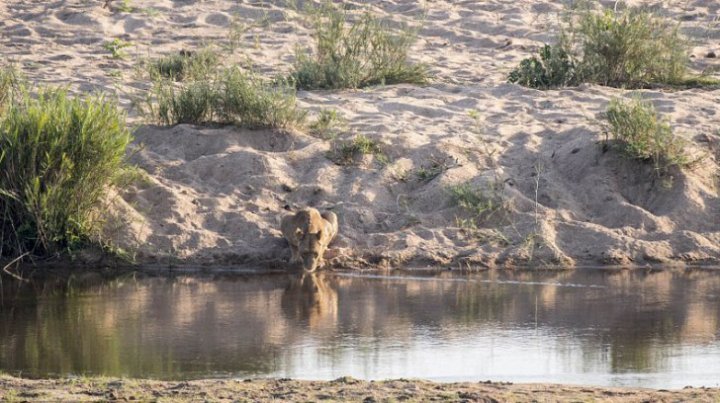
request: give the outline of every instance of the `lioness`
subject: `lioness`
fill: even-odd
[[[319,213],[317,209],[307,208],[297,212],[296,214],[283,217],[281,224],[281,230],[284,236],[289,242],[292,255],[289,263],[301,263],[304,270],[310,272],[323,265],[323,255],[329,244],[337,234],[338,230],[337,216],[332,212]]]

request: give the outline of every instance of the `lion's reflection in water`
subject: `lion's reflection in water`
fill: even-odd
[[[337,325],[338,305],[338,297],[337,292],[332,286],[329,278],[322,274],[314,273],[304,273],[290,277],[288,285],[282,294],[281,305],[284,314],[288,320],[304,323],[311,329],[326,329],[333,328]]]

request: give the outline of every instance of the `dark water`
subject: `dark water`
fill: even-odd
[[[316,379],[330,379],[346,375],[364,379],[421,378],[444,381],[479,380],[568,383],[667,388],[720,385],[720,271],[618,271],[580,270],[571,272],[497,272],[468,275],[364,276],[337,273],[322,276],[258,275],[178,275],[170,277],[128,275],[106,280],[95,274],[46,279],[21,286],[3,278],[0,312],[0,371],[29,376],[59,376],[78,374],[176,379],[265,376]]]

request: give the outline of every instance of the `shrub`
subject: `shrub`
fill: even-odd
[[[527,87],[543,89],[562,87],[577,84],[576,65],[562,45],[551,46],[546,44],[540,52],[539,57],[533,57],[522,60],[520,66],[511,72],[508,78],[508,82],[520,84]]]
[[[4,109],[15,96],[19,90],[20,84],[20,74],[12,67],[0,68],[0,112]]]
[[[700,75],[690,75],[688,67],[689,57],[689,42],[679,33],[679,27],[676,23],[635,8],[622,11],[585,12],[580,15],[578,20],[569,25],[557,45],[543,47],[538,56],[523,60],[518,68],[510,73],[508,80],[525,86],[544,89],[588,82],[617,87],[638,88],[654,84],[683,85],[687,86],[716,85],[719,81]]]
[[[281,80],[270,82],[238,68],[230,68],[214,74],[212,77],[202,80],[176,84],[168,80],[157,80],[147,101],[150,113],[156,120],[168,125],[183,123],[199,124],[211,122],[225,124],[232,124],[249,128],[281,128],[299,125],[304,121],[305,113],[296,106],[296,91],[293,86]]]
[[[616,98],[610,101],[607,111],[607,119],[609,123],[609,131],[613,138],[617,140],[623,153],[632,159],[649,160],[653,161],[659,173],[664,173],[670,166],[682,166],[687,164],[688,160],[683,151],[685,143],[673,134],[668,123],[660,119],[652,103],[637,98],[628,102]]]
[[[50,254],[64,248],[71,249],[83,244],[90,239],[98,223],[95,209],[107,187],[122,167],[126,148],[131,138],[126,126],[124,116],[118,109],[116,103],[98,95],[81,98],[71,97],[65,90],[41,90],[35,98],[26,94],[13,100],[0,121],[0,212],[2,219],[0,230],[0,255],[17,255],[25,253]]]
[[[299,89],[320,89],[360,88],[380,84],[408,83],[421,84],[428,82],[429,76],[426,64],[413,64],[408,61],[408,51],[416,39],[416,31],[405,26],[398,30],[392,30],[379,19],[368,12],[362,15],[358,21],[347,28],[346,15],[329,5],[316,15],[314,36],[316,43],[314,56],[303,50],[296,51],[295,71],[292,76]]]
[[[577,40],[582,53],[583,63],[583,73],[587,81],[618,87],[641,87],[650,83],[681,84],[686,75],[689,58],[688,50],[689,46],[687,40],[680,35],[677,24],[646,12],[635,9],[631,9],[618,13],[608,11],[601,13],[587,13],[581,19],[576,32]]]
[[[219,63],[219,55],[213,50],[208,48],[196,52],[184,51],[164,56],[154,60],[148,64],[148,71],[153,79],[167,78],[177,81],[206,79],[211,76],[213,71],[215,71]]]

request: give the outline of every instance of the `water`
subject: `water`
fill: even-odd
[[[459,274],[378,276],[341,273],[313,276],[226,274],[157,276],[129,274],[109,279],[95,273],[43,279],[22,286],[4,278],[0,298],[0,371],[32,377],[91,375],[184,379],[215,377],[286,377],[306,379],[332,379],[347,375],[363,379],[420,378],[441,381],[477,381],[482,380],[671,388],[720,385],[720,272],[708,270],[664,271],[623,271],[581,270],[566,272],[492,272],[468,275]]]

